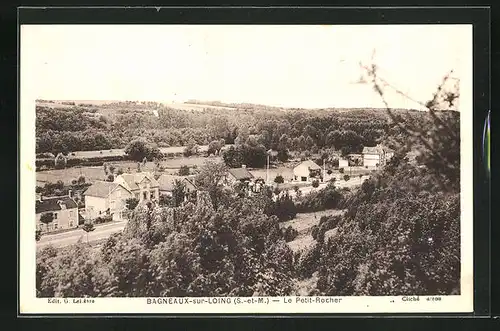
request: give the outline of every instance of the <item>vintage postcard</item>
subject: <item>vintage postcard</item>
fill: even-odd
[[[20,153],[19,302],[21,314],[215,313],[229,314],[473,312],[472,81],[472,25],[20,25]]]

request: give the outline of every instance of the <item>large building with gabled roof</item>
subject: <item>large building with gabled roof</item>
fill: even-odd
[[[124,213],[126,209],[126,200],[134,196],[132,192],[122,184],[114,182],[96,181],[83,193],[85,201],[85,215],[86,219],[91,220],[101,217],[111,216],[115,220],[122,220],[124,217]]]
[[[49,197],[45,198],[39,197],[36,201],[35,207],[36,217],[36,223],[37,229],[43,232],[49,232],[58,230],[75,228],[78,226],[79,220],[78,206],[75,200],[68,196],[62,196],[58,197]],[[43,223],[41,220],[44,214],[48,215],[43,217],[45,220],[49,214],[50,216],[51,222]]]

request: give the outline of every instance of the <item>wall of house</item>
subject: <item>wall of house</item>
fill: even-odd
[[[376,167],[377,164],[381,165],[380,164],[380,156],[375,154],[364,154],[363,157],[363,165],[365,166],[372,167]]]
[[[109,208],[108,205],[108,201],[106,198],[89,196],[85,196],[85,204],[86,214],[90,219],[94,219],[100,216],[104,216],[105,215],[105,211]]]
[[[139,185],[139,190],[134,190],[133,193],[137,196],[138,193],[139,195],[139,200],[142,201],[145,199],[148,200],[156,199],[157,201],[159,198],[159,188],[157,187],[155,188],[151,187],[151,184],[149,180],[145,179]]]
[[[72,209],[66,209],[62,210],[54,211],[54,219],[48,226],[40,221],[40,217],[44,213],[36,214],[36,219],[37,229],[43,232],[48,232],[57,230],[62,229],[67,229],[76,228],[78,225],[78,211],[77,207]]]
[[[86,212],[90,219],[94,219],[100,216],[106,215],[106,211],[109,209],[110,214],[114,215],[118,215],[126,209],[126,200],[132,197],[132,194],[123,187],[118,187],[110,193],[107,198],[87,196],[86,195],[85,200]]]
[[[118,215],[123,211],[126,209],[126,200],[132,197],[132,194],[124,188],[120,186],[113,190],[110,194],[108,200],[108,208],[110,209],[110,213],[114,215]]]
[[[298,165],[300,166],[295,167],[293,171],[294,175],[296,180],[301,181],[301,177],[306,177],[308,182],[309,180],[309,176],[310,174],[308,166],[304,165]]]
[[[349,166],[348,160],[346,159],[339,159],[339,168],[344,168]]]
[[[187,193],[191,193],[197,190],[197,188],[187,180],[184,180],[184,182]]]

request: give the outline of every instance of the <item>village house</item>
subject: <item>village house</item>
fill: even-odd
[[[136,198],[141,202],[144,200],[152,201],[153,200],[159,201],[159,183],[150,173],[144,172],[130,174],[126,173],[120,175],[115,178],[114,183],[118,183],[125,187],[128,191],[132,193],[132,196]]]
[[[116,182],[96,181],[84,192],[85,208],[85,219],[93,220],[99,217],[111,216],[113,220],[118,221],[123,219],[126,208],[126,200],[134,196],[132,192],[124,186]]]
[[[340,158],[339,159],[339,166],[337,167],[341,168],[345,168],[349,166],[349,162],[348,159]]]
[[[195,183],[195,176],[182,176],[163,174],[156,180],[159,184],[159,190],[160,194],[166,195],[168,196],[172,196],[172,193],[175,186],[175,181],[178,180],[184,184],[186,196],[185,198],[187,199],[195,194],[197,190]]]
[[[374,167],[384,166],[389,159],[394,155],[393,151],[387,148],[380,145],[373,147],[364,147],[362,152],[363,156],[363,165],[367,168]]]
[[[253,181],[254,177],[248,170],[245,165],[241,165],[243,166],[240,168],[236,168],[228,169],[225,179],[225,184],[228,185],[233,185],[237,183],[244,183],[248,184]]]
[[[49,232],[61,229],[69,229],[78,227],[79,219],[78,206],[75,200],[68,196],[44,198],[42,197],[37,197],[35,208],[36,214],[36,225],[37,229],[43,232]],[[51,219],[51,221],[47,223],[42,222],[41,219]]]
[[[308,182],[312,181],[314,179],[321,179],[321,174],[322,168],[311,160],[306,160],[298,165],[293,169],[294,179],[295,181]]]

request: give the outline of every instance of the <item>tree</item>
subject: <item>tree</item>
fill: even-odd
[[[339,168],[339,173],[342,174],[344,173],[344,168]]]
[[[127,209],[132,210],[134,210],[137,206],[139,204],[139,200],[137,198],[134,197],[126,199],[126,205]]]
[[[280,184],[280,183],[284,183],[284,179],[282,175],[277,175],[274,180],[274,182]]]
[[[87,243],[89,242],[88,238],[89,232],[91,232],[95,230],[94,224],[92,222],[88,221],[87,222],[86,221],[82,227],[82,229],[86,232],[87,238]]]
[[[42,235],[42,231],[40,230],[36,230],[35,233],[35,240],[38,241],[40,240]]]
[[[209,143],[208,146],[207,154],[209,155],[213,154],[214,155],[218,155],[222,147],[221,142],[220,140],[214,140]]]
[[[168,206],[170,207],[174,205],[174,201],[173,197],[170,196],[165,194],[161,194],[159,197],[159,205],[164,207]]]
[[[319,181],[317,180],[313,180],[312,183],[312,187],[315,188],[319,187]]]
[[[125,148],[125,152],[131,160],[138,161],[143,161],[144,158],[149,159],[153,159],[154,157],[158,157],[160,153],[158,148],[154,145],[150,144],[146,139],[140,138],[131,141]]]
[[[185,188],[185,184],[181,181],[179,180],[175,180],[174,182],[174,186],[172,192],[172,196],[175,208],[181,205],[184,201],[186,194]]]
[[[116,167],[112,165],[108,165],[110,166],[108,168],[110,173],[113,174],[114,174],[114,172],[116,169]]]
[[[184,156],[188,157],[190,156],[197,155],[199,152],[199,147],[194,139],[190,139],[187,145],[184,150]]]
[[[84,176],[80,176],[77,181],[78,184],[80,185],[85,184],[85,180],[86,181]]]
[[[111,182],[115,181],[114,180],[114,176],[113,174],[109,174],[106,179],[106,181]]]
[[[313,138],[310,137],[312,136],[307,136],[307,138],[305,140],[305,149],[310,150],[312,149],[315,144]]]
[[[186,176],[190,175],[190,170],[188,166],[186,165],[182,165],[179,170],[178,172],[179,176]]]
[[[49,230],[49,224],[53,222],[54,218],[54,214],[51,212],[46,212],[48,213],[43,213],[40,217],[40,222],[44,223],[46,226],[48,232]]]
[[[62,154],[64,153],[59,153],[54,160],[55,165],[56,169],[62,169],[66,167],[67,163],[67,158]]]
[[[349,181],[350,180],[350,176],[347,174],[345,174],[343,178],[345,181]]]
[[[219,162],[215,161],[207,161],[200,169],[195,179],[196,184],[199,190],[206,191],[209,193],[212,203],[214,208],[217,209],[219,200],[222,194],[223,180],[225,179],[227,172],[227,168],[224,163]]]

